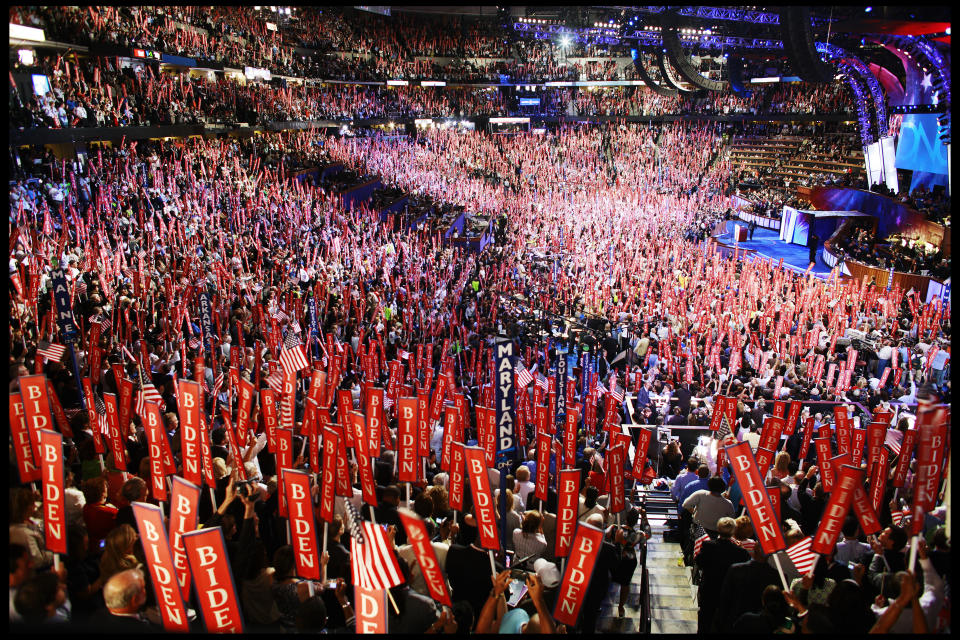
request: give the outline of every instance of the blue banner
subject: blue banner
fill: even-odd
[[[514,385],[514,378],[515,360],[513,350],[513,342],[505,338],[495,339],[496,384],[495,393],[497,429],[497,446],[496,465],[498,469],[508,468],[516,455],[516,431],[514,407],[515,402]]]
[[[206,352],[210,352],[210,342],[213,337],[211,309],[211,305],[208,294],[204,291],[199,294],[202,327],[204,335],[204,344]]]
[[[54,299],[56,310],[56,321],[59,327],[63,341],[72,343],[76,341],[79,335],[72,311],[71,297],[65,274],[62,269],[56,269],[51,272],[51,280],[53,287]]]

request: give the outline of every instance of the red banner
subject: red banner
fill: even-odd
[[[464,484],[464,444],[455,441],[451,446],[451,462],[449,471],[450,477],[450,481],[449,504],[450,508],[459,511],[463,509]]]
[[[252,400],[255,394],[255,390],[253,384],[241,377],[239,383],[237,418],[237,429],[238,437],[245,437],[248,429],[251,412]]]
[[[565,469],[559,471],[557,516],[556,521],[555,544],[555,556],[559,558],[569,555],[577,522],[579,501],[580,477],[580,469]]]
[[[155,403],[147,401],[143,403],[144,410],[140,417],[143,423],[148,445],[148,454],[150,462],[151,492],[154,498],[159,501],[167,501],[167,490],[165,482],[165,470],[163,464],[164,460],[162,443],[165,436],[162,418],[160,414],[159,406]]]
[[[830,440],[827,438],[815,438],[814,443],[816,450],[820,478],[826,492],[828,493],[832,492],[835,480],[835,474],[830,460],[832,456],[830,448]]]
[[[785,426],[785,420],[782,418],[767,416],[762,429],[758,447],[763,447],[775,451],[779,449],[781,441],[781,436]]]
[[[130,423],[132,410],[131,403],[134,391],[134,381],[123,378],[118,381],[119,387],[118,406],[119,426],[121,434],[125,438],[130,432]]]
[[[429,457],[430,445],[430,426],[428,421],[429,405],[429,394],[427,390],[420,389],[417,393],[417,451],[418,457],[425,458]]]
[[[603,531],[594,527],[581,523],[576,532],[576,537],[571,546],[569,562],[567,563],[555,606],[554,615],[555,620],[571,627],[575,626],[580,612],[602,543]]]
[[[303,471],[282,468],[281,473],[286,492],[291,540],[294,551],[298,577],[309,579],[320,579],[320,559],[314,522],[310,482],[311,474]]]
[[[809,452],[809,448],[813,432],[814,433],[815,417],[811,416],[807,418],[803,434],[803,441],[800,452],[800,461],[806,460],[807,456]]]
[[[284,369],[282,379],[282,392],[280,397],[281,419],[281,426],[292,431],[294,427],[294,420],[297,372],[296,371]]]
[[[336,469],[336,495],[346,497],[353,497],[353,491],[351,483],[349,464],[347,457],[345,432],[353,432],[350,428],[345,429],[340,425],[334,423],[329,425],[329,428],[335,430],[338,436],[336,441],[337,447],[337,452],[335,461]]]
[[[827,554],[833,551],[850,507],[856,488],[862,484],[862,470],[849,465],[844,465],[838,469],[835,485],[823,513],[820,524],[815,534],[810,548],[813,553]]]
[[[356,634],[387,634],[387,599],[385,591],[377,589],[365,589],[358,585],[354,585],[356,607],[355,612]]]
[[[802,409],[802,402],[798,401],[792,401],[790,407],[787,419],[784,433],[789,436],[794,434]]]
[[[650,443],[652,438],[652,430],[641,428],[639,432],[637,444],[636,444],[632,471],[632,475],[637,482],[642,481]]]
[[[367,390],[366,403],[366,414],[368,443],[367,448],[368,455],[379,459],[381,448],[381,429],[384,427],[383,418],[384,389],[380,388],[372,387]],[[413,448],[414,443],[412,439],[409,446]]]
[[[62,434],[66,437],[73,438],[73,433],[58,397],[49,380],[47,381],[48,397],[52,413]]]
[[[377,506],[376,487],[370,458],[366,449],[367,442],[364,436],[365,424],[363,413],[351,412],[349,418],[349,424],[348,428],[352,428],[354,435],[354,442],[357,443],[356,455],[362,492],[364,501],[372,506]]]
[[[625,509],[624,480],[624,475],[623,471],[626,454],[625,444],[619,443],[608,449],[607,462],[607,475],[609,479],[610,494],[609,503],[611,513],[619,513]]]
[[[484,454],[482,449],[478,447],[464,447],[467,470],[470,480],[476,518],[478,523],[480,543],[484,549],[498,550],[500,546],[495,514],[487,468],[484,462]]]
[[[925,514],[933,510],[937,502],[940,483],[940,473],[945,454],[948,424],[943,421],[944,411],[943,407],[933,407],[924,402],[918,409],[916,425],[918,431],[916,474],[914,485],[914,500],[912,508],[911,533],[916,535],[922,532]]]
[[[181,437],[181,452],[184,478],[189,482],[198,485],[202,483],[201,471],[200,412],[200,385],[195,382],[184,380],[178,380],[178,402]]]
[[[893,487],[900,488],[904,486],[909,466],[913,456],[917,435],[917,429],[909,429],[903,433],[900,451],[897,457],[897,462],[891,484]]]
[[[417,397],[400,397],[397,401],[398,437],[399,443],[398,478],[399,482],[416,482],[418,464],[416,434],[418,420],[417,403]]]
[[[339,434],[331,428],[325,428],[323,432],[323,455],[322,480],[320,484],[321,492],[319,507],[319,517],[326,522],[332,522],[333,515],[337,472],[337,462]]]
[[[431,399],[429,415],[429,422],[431,425],[435,423],[439,420],[444,398],[446,394],[447,382],[447,376],[440,375],[437,382],[437,386]]]
[[[110,447],[114,457],[114,464],[115,468],[122,470],[126,469],[127,463],[126,456],[125,439],[121,433],[119,425],[119,418],[116,401],[114,394],[104,393],[103,396],[106,413]]]
[[[190,574],[184,549],[182,534],[193,531],[197,528],[200,487],[175,475],[172,480],[172,491],[170,507],[169,538],[173,552],[173,558],[182,597],[185,601],[189,601],[190,593]]]
[[[851,430],[853,427],[847,415],[847,407],[839,405],[834,406],[834,413],[836,428],[836,433],[837,449],[840,454],[849,452],[852,444],[852,435]]]
[[[98,425],[98,421],[91,381],[90,377],[83,377],[82,382],[83,392],[87,410],[89,422],[89,427],[93,435],[94,444],[96,453],[101,454],[105,453],[105,449],[102,441],[102,437]]]
[[[260,406],[261,415],[267,436],[267,446],[268,452],[276,453],[276,446],[277,412],[275,398],[275,393],[273,389],[266,388],[260,390]]]
[[[786,544],[774,510],[749,444],[745,441],[725,448],[727,455],[743,496],[743,500],[754,527],[755,534],[765,554],[770,555],[785,548]]]
[[[549,467],[552,439],[549,434],[540,432],[537,436],[536,465],[536,474],[534,491],[534,495],[540,500],[545,503],[547,499],[549,480]],[[537,407],[538,411],[544,407]]]
[[[871,502],[867,493],[860,483],[855,488],[851,504],[860,524],[861,529],[865,535],[871,535],[879,533],[883,528],[880,523],[877,513]]]
[[[20,479],[23,484],[36,481],[41,479],[41,471],[35,464],[35,460],[33,456],[33,450],[24,415],[24,407],[20,393],[10,393],[9,398],[9,411],[11,430]],[[91,422],[91,428],[96,430],[96,422]],[[92,399],[88,400],[92,407]]]
[[[867,427],[867,476],[873,475],[873,467],[880,458],[880,450],[887,438],[887,424],[884,422],[871,422]]]
[[[41,453],[41,466],[43,497],[43,514],[45,543],[46,549],[55,553],[67,553],[64,484],[64,469],[62,435],[54,431],[43,429],[38,432],[38,436]]]
[[[859,466],[863,458],[867,436],[867,430],[860,428],[850,428],[851,436],[851,461],[854,466]]]
[[[418,563],[421,569],[421,573],[430,595],[435,601],[448,606],[452,605],[446,581],[437,559],[425,524],[421,518],[413,512],[407,509],[401,508],[398,512],[407,534],[407,541],[411,546]]]
[[[167,536],[163,528],[163,515],[160,507],[140,502],[133,502],[131,506],[148,566],[158,607],[165,630],[169,632],[187,632],[189,628],[186,607],[176,580],[176,573]]]
[[[755,459],[758,471],[762,478],[766,478],[768,472],[773,461],[776,452],[770,449],[760,446],[759,445],[755,453]]]
[[[276,458],[277,471],[278,511],[279,516],[285,518],[288,516],[288,507],[286,499],[286,492],[282,470],[292,468],[294,459],[292,440],[292,429],[278,428],[276,432],[277,443]]]
[[[568,405],[566,411],[566,416],[564,430],[563,457],[564,466],[571,467],[575,464],[576,460],[577,430],[577,423],[579,416],[579,408],[575,405]]]
[[[243,633],[242,616],[239,607],[239,598],[234,582],[220,526],[183,534],[183,541],[196,585],[196,589],[207,632],[214,633],[230,632]]]
[[[886,487],[889,471],[889,450],[885,447],[881,447],[881,451],[878,458],[877,464],[874,465],[873,472],[869,480],[870,498],[871,504],[875,511],[880,511]]]
[[[49,404],[47,382],[44,375],[19,376],[20,394],[24,408],[24,417],[33,453],[33,461],[40,461],[38,432],[43,429],[54,430]]]
[[[459,428],[460,422],[458,409],[452,405],[446,405],[444,408],[443,433],[441,455],[441,470],[445,471],[449,471],[450,461],[450,447],[452,442],[462,442],[462,432]]]

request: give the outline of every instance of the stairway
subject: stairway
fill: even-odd
[[[693,634],[697,632],[697,607],[693,598],[697,588],[690,583],[690,569],[678,564],[682,557],[679,543],[664,543],[663,535],[668,517],[676,517],[676,506],[668,492],[648,490],[644,488],[635,502],[636,507],[644,500],[653,536],[647,542],[647,560],[650,600],[650,634]],[[607,598],[602,607],[596,631],[600,633],[635,633],[643,631],[641,627],[642,619],[640,608],[642,569],[638,566],[630,587],[631,594],[625,607],[625,618],[617,618],[617,607],[619,600],[619,585],[612,584]]]

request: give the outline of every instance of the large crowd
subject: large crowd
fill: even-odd
[[[595,632],[607,601],[621,616],[638,606],[630,586],[652,531],[644,504],[630,498],[657,488],[676,499],[676,528],[697,581],[700,632],[921,632],[949,630],[950,539],[944,524],[950,500],[936,485],[928,507],[909,510],[930,473],[909,455],[945,417],[929,405],[951,403],[949,304],[838,277],[816,279],[762,259],[716,253],[706,235],[731,210],[736,174],[722,154],[725,125],[699,122],[611,123],[508,135],[434,128],[414,136],[328,136],[305,131],[203,139],[126,141],[77,155],[14,149],[9,188],[10,394],[23,408],[31,374],[43,374],[62,445],[66,553],[51,550],[46,492],[52,480],[23,473],[32,449],[16,439],[17,412],[10,413],[10,617],[17,628],[143,633],[164,629],[169,588],[158,587],[153,541],[136,505],[158,502],[156,486],[201,464],[203,488],[191,510],[197,527],[220,530],[245,631],[350,632],[369,615],[359,601],[371,545],[380,545],[386,628],[392,633]],[[251,111],[275,110],[294,120],[318,112],[424,108],[426,92],[334,88],[298,95],[257,85],[227,90],[213,83],[184,81],[75,69],[34,107],[51,125],[78,126],[45,109],[94,94],[133,112],[145,104],[143,83],[202,114],[215,103],[238,119],[228,95],[247,95]],[[793,552],[829,518],[835,453],[870,471],[867,492],[880,484],[870,536],[858,509],[843,520],[841,541],[805,568]],[[458,445],[486,447],[503,388],[498,339],[513,343],[515,448],[505,476],[490,468],[465,480]],[[722,446],[736,440],[770,453],[760,479],[779,495],[776,528],[792,551],[765,554],[759,524],[741,501],[748,493]],[[445,240],[447,214],[413,230],[380,211],[402,193],[442,214],[460,211],[492,219],[492,244],[479,252]],[[111,11],[32,9],[65,30],[78,25],[123,42],[186,33],[140,9],[141,30],[124,30]],[[310,471],[314,513],[305,516],[319,545],[323,579],[306,578],[282,469]],[[559,551],[568,498],[579,536],[596,528],[600,539],[571,620],[562,614],[575,556]],[[169,17],[236,37],[263,37],[252,12],[183,8]],[[411,481],[400,471],[408,453],[398,404],[416,395],[440,408],[425,424]],[[359,412],[370,423],[374,398],[384,398],[382,442],[352,442],[327,456],[328,424],[346,434]],[[459,36],[421,37],[401,46],[444,52],[469,43],[475,53],[498,53],[502,45],[478,29]],[[728,439],[659,442],[658,426],[709,425],[722,412]],[[191,380],[201,385],[202,452],[194,450],[183,400]],[[190,630],[211,629],[197,570],[186,598]],[[502,548],[489,555],[485,503],[496,501]],[[425,526],[439,574],[426,564],[410,519]],[[334,17],[327,38],[352,42],[354,23]],[[62,299],[70,305],[79,337],[67,350]],[[386,187],[368,202],[349,194],[375,177]],[[798,402],[793,426],[760,444]],[[209,41],[180,39],[183,53],[210,51]],[[402,41],[386,38],[365,46],[393,55]],[[321,505],[334,474],[339,485],[329,515]],[[558,481],[566,469],[576,478],[572,499]],[[245,409],[238,396],[250,385],[257,399]],[[153,402],[163,428],[147,428]]]

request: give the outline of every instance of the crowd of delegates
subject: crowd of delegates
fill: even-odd
[[[139,126],[208,123],[229,121],[256,123],[342,119],[434,117],[462,117],[470,115],[507,115],[503,97],[498,89],[475,88],[395,87],[337,84],[280,87],[256,83],[243,84],[224,78],[214,82],[203,78],[157,73],[148,65],[116,69],[110,59],[98,59],[98,68],[67,61],[46,59],[24,71],[43,71],[50,81],[50,90],[44,95],[36,95],[26,103],[14,100],[10,118],[15,126],[57,128],[112,126]]]
[[[895,242],[888,239],[882,239],[868,229],[859,228],[839,239],[838,246],[844,256],[869,265],[887,269],[892,267],[895,271],[928,275],[942,281],[951,275],[951,259],[941,250],[920,242],[910,242],[904,239]]]
[[[659,115],[683,113],[728,115],[732,114],[785,113],[846,113],[852,106],[842,93],[834,87],[812,86],[808,83],[792,83],[783,87],[775,87],[768,85],[761,89],[753,89],[748,97],[731,92],[707,92],[702,95],[684,96],[678,93],[671,96],[663,96],[646,89],[639,89],[632,87],[607,87],[582,90],[576,94],[575,104],[578,115],[642,115]]]
[[[738,423],[749,440],[777,400],[854,402],[852,414],[864,422],[877,408],[899,411],[891,437],[912,424],[917,397],[935,394],[949,404],[949,319],[899,290],[887,293],[855,283],[811,281],[763,261],[707,254],[686,235],[699,221],[729,207],[730,163],[716,158],[723,142],[717,124],[673,123],[658,127],[612,124],[506,137],[435,129],[415,138],[321,138],[305,133],[237,140],[144,141],[46,166],[50,175],[18,175],[10,191],[12,311],[10,322],[11,393],[19,389],[19,376],[40,368],[68,415],[71,437],[65,440],[71,551],[55,572],[37,518],[36,495],[11,474],[11,613],[29,623],[86,619],[93,629],[158,630],[155,603],[128,503],[149,499],[150,461],[139,415],[122,436],[126,466],[109,450],[101,465],[71,363],[37,353],[53,331],[50,270],[54,259],[65,267],[77,322],[84,337],[96,325],[99,344],[81,341],[76,350],[80,372],[96,367],[94,393],[117,393],[121,375],[155,386],[178,470],[182,466],[176,380],[200,379],[206,388],[217,507],[201,492],[200,523],[222,527],[246,625],[265,630],[353,629],[350,508],[338,497],[323,562],[336,586],[318,584],[314,595],[296,578],[278,509],[276,458],[267,451],[259,405],[235,460],[219,407],[234,409],[228,389],[233,345],[243,378],[262,388],[278,385],[270,364],[280,343],[303,341],[313,360],[346,355],[341,387],[358,403],[363,381],[386,386],[388,361],[417,359],[418,345],[432,346],[412,384],[426,384],[426,371],[450,370],[455,391],[465,399],[464,443],[478,442],[473,407],[492,402],[487,362],[495,333],[512,337],[528,369],[548,374],[568,349],[588,347],[603,388],[630,394],[621,419],[647,425],[706,421],[717,393],[739,398]],[[400,613],[389,612],[388,629],[399,632],[557,631],[551,612],[558,597],[556,461],[544,505],[531,494],[536,474],[532,424],[505,485],[491,472],[491,485],[508,503],[506,548],[530,555],[523,613],[505,612],[502,597],[511,576],[480,550],[471,492],[455,524],[449,515],[450,476],[442,471],[443,429],[434,428],[424,477],[412,489],[411,508],[427,521],[455,606],[438,614],[417,569],[397,512],[403,496],[393,467],[397,422],[390,412],[388,448],[373,465],[379,505],[371,510],[398,551],[404,583],[390,590]],[[866,630],[878,617],[868,607],[874,594],[895,600],[879,617],[884,625],[923,581],[922,612],[937,616],[942,575],[921,552],[922,575],[902,574],[904,535],[892,526],[880,538],[861,584],[800,579],[797,597],[756,584],[725,588],[729,565],[750,559],[740,545],[732,552],[738,522],[709,517],[728,488],[709,448],[695,464],[699,485],[680,502],[694,521],[717,535],[699,551],[702,620],[712,628],[724,597],[742,596],[736,629],[786,626]],[[605,459],[610,443],[599,412],[577,437],[575,467],[581,471],[578,518],[606,532],[574,631],[593,632],[612,583],[619,584],[619,615],[630,602],[629,584],[648,530],[641,508],[611,514]],[[475,255],[440,243],[436,230],[398,231],[366,206],[346,208],[340,195],[310,182],[288,181],[291,165],[332,160],[390,185],[496,219],[495,246]],[[824,503],[821,477],[793,439],[774,466],[774,477],[796,484],[801,516],[782,518],[789,539],[809,535]],[[218,344],[205,358],[195,296],[202,292],[211,299]],[[844,349],[853,332],[885,343],[877,351]],[[352,464],[353,505],[369,514]],[[255,485],[241,493],[230,479],[235,468]],[[361,348],[382,363],[371,372],[358,364]],[[303,421],[304,396],[297,391],[294,422]],[[654,448],[648,465],[669,477]],[[589,320],[599,320],[604,330],[578,332]],[[810,612],[798,623],[784,604]],[[862,616],[837,616],[858,601]],[[852,373],[834,380],[834,364]],[[292,450],[302,451],[297,428]]]

